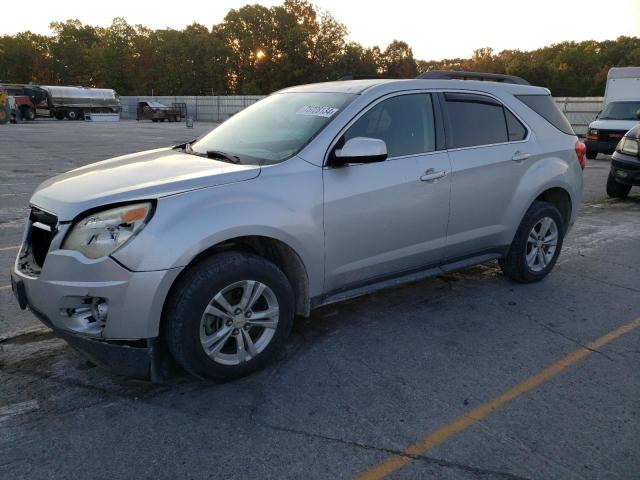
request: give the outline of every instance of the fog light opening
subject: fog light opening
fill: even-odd
[[[106,299],[99,297],[66,297],[63,305],[60,309],[60,313],[69,329],[81,333],[92,335],[99,335],[105,327],[108,316],[108,303]]]

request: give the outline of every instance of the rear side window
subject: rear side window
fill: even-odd
[[[567,119],[558,108],[550,95],[516,95],[517,98],[526,105],[563,133],[571,135],[576,135]]]
[[[446,104],[449,120],[450,143],[449,148],[458,148],[508,142],[509,138],[505,116],[502,105],[491,98],[480,95],[445,93]]]
[[[524,126],[509,110],[505,108],[504,110],[507,123],[509,141],[518,141],[526,139],[527,131]]]

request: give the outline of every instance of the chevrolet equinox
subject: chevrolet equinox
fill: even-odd
[[[536,282],[547,276],[558,259],[566,233],[574,221],[581,201],[585,149],[545,88],[531,86],[516,77],[490,78],[497,81],[461,80],[430,74],[414,80],[363,79],[313,84],[284,89],[252,105],[193,142],[118,157],[79,168],[43,182],[33,194],[23,239],[11,276],[17,302],[94,361],[127,376],[158,379],[171,358],[194,376],[231,379],[261,368],[271,360],[289,335],[295,315],[309,316],[311,309],[390,286],[497,259],[505,275],[517,282]]]

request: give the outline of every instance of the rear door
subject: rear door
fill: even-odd
[[[450,260],[478,253],[490,253],[504,246],[504,233],[508,228],[506,214],[520,180],[532,159],[529,141],[529,132],[524,123],[498,100],[491,96],[472,93],[446,92],[440,96],[444,108],[448,150],[452,165],[451,186],[451,206],[446,248],[444,259]]]
[[[443,255],[449,210],[450,180],[450,163],[446,151],[438,146],[432,96],[427,93],[413,93],[393,96],[379,101],[371,106],[348,127],[339,140],[338,144],[355,137],[379,138],[386,142],[388,153],[388,159],[380,163],[352,164],[341,167],[327,167],[323,170],[325,234],[325,293],[372,282],[394,274],[438,264]]]

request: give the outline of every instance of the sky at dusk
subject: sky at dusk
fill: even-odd
[[[312,4],[329,12],[348,27],[350,39],[369,47],[375,45],[383,48],[394,39],[404,40],[412,47],[416,58],[430,60],[458,57],[469,57],[476,48],[491,47],[496,51],[507,49],[529,50],[566,40],[597,40],[614,39],[621,35],[640,36],[640,0],[540,0],[533,2],[523,2],[515,0],[471,0],[427,1],[394,0],[389,2],[334,0],[316,0]],[[222,0],[145,1],[113,0],[106,2],[88,2],[84,0],[30,0],[28,10],[36,15],[15,15],[0,25],[0,34],[13,34],[25,30],[48,35],[50,22],[76,18],[87,24],[107,26],[114,17],[122,16],[131,24],[143,24],[152,28],[182,28],[196,21],[209,27],[220,22],[231,8],[238,8],[248,3],[259,3],[266,6],[278,5],[280,1]]]

